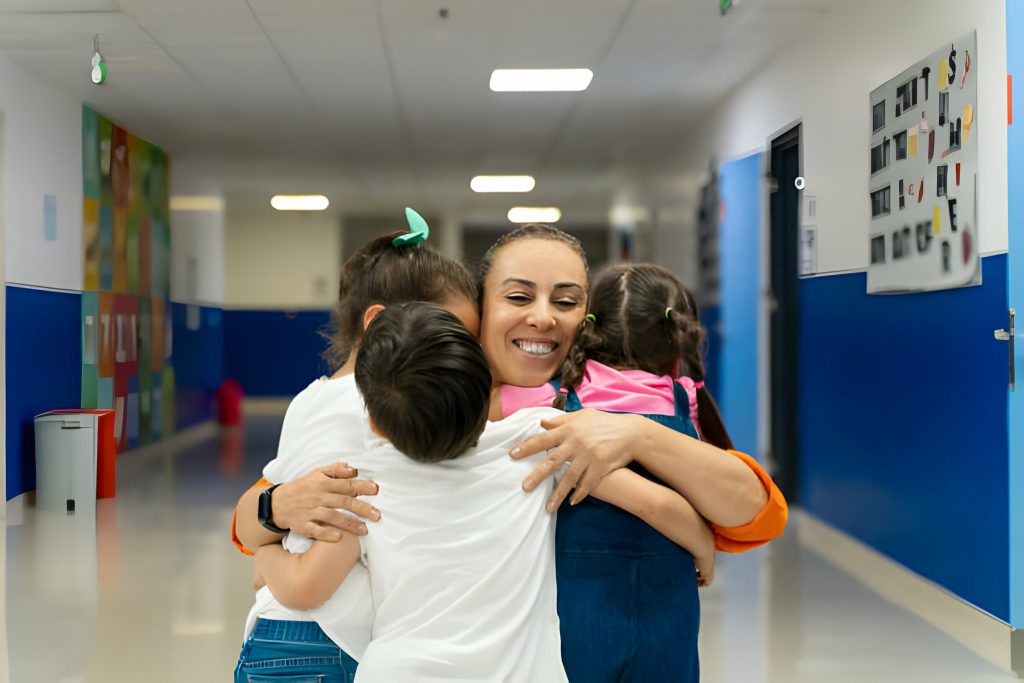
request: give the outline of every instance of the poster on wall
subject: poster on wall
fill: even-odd
[[[870,256],[867,281],[867,293],[889,293],[946,289],[981,283],[978,251],[977,194],[978,182],[977,67],[976,36],[974,32],[943,46],[870,93],[869,117],[871,122],[869,184],[870,224],[867,250]]]
[[[82,305],[82,408],[110,408],[116,410],[115,437],[119,452],[155,441],[171,432],[174,424],[173,371],[170,349],[171,310],[167,302],[170,281],[169,160],[163,149],[137,137],[85,106],[83,110],[83,255],[84,275]]]

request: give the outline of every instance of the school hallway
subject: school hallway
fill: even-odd
[[[4,539],[4,638],[0,646],[11,683],[228,681],[241,645],[242,628],[252,600],[250,560],[236,551],[227,535],[233,501],[275,453],[281,415],[250,416],[243,429],[199,433],[197,442],[175,449],[157,446],[119,460],[119,496],[98,502],[94,534],[90,518],[26,509],[23,514],[9,516]],[[721,556],[716,584],[702,593],[701,661],[703,682],[712,683],[991,683],[1016,680],[930,624],[886,600],[800,542],[799,519],[783,537],[766,548],[740,556]]]
[[[581,296],[607,266],[640,261],[663,268],[690,290],[683,315],[675,298],[642,322],[687,325],[686,349],[672,349],[671,366],[713,396],[731,443],[772,477],[791,506],[785,535],[745,555],[720,555],[715,585],[701,593],[700,665],[707,683],[986,682],[1024,679],[1024,388],[1017,390],[1016,311],[1024,306],[1024,0],[128,0],[0,0],[0,683],[230,680],[252,595],[251,561],[233,548],[227,533],[233,504],[275,454],[286,402],[338,366],[323,357],[339,299],[358,302],[346,278],[363,245],[407,226],[442,256],[465,265],[465,310],[484,294],[472,280],[491,246],[522,224],[545,223],[586,254],[570,278],[539,262],[559,250],[538,249],[524,260],[576,298],[505,296],[500,305],[523,305],[483,342],[496,382],[534,386],[560,375],[574,335],[601,310]],[[486,340],[552,364],[529,382],[502,376]],[[713,481],[690,495],[715,520],[742,497]],[[511,330],[532,315],[530,305],[557,312],[550,340]],[[243,427],[220,427],[241,404]],[[643,443],[624,427],[619,443]],[[536,286],[534,275],[502,280]]]

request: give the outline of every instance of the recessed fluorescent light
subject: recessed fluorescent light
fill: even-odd
[[[513,207],[507,214],[508,220],[514,223],[554,223],[560,220],[561,216],[560,210],[556,207]]]
[[[535,179],[528,175],[477,175],[471,181],[470,186],[473,191],[479,193],[512,192],[529,192],[535,188]]]
[[[277,210],[286,211],[318,211],[326,209],[329,205],[329,201],[324,195],[275,195],[271,200],[271,206]]]
[[[562,91],[573,92],[585,90],[589,85],[593,77],[593,72],[589,69],[497,69],[492,72],[490,83],[490,90],[497,92],[539,92]]]
[[[219,196],[198,196],[180,195],[170,197],[170,209],[178,211],[224,211],[224,199]]]
[[[652,215],[650,210],[644,207],[635,206],[618,205],[610,209],[608,216],[610,223],[614,225],[619,226],[639,223],[650,222]]]

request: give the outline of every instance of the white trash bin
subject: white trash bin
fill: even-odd
[[[96,480],[97,460],[97,434],[99,414],[67,412],[56,412],[37,415],[34,420],[37,486],[36,491],[36,505],[37,509],[79,514],[95,515],[97,488]]]

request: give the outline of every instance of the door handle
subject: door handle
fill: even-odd
[[[1014,349],[1015,343],[1015,333],[1014,328],[1015,308],[1010,308],[1008,312],[1008,321],[1009,331],[1001,328],[994,331],[994,338],[998,341],[1005,341],[1009,342],[1008,352],[1009,356],[1009,387],[1012,392],[1015,387],[1015,353]]]

